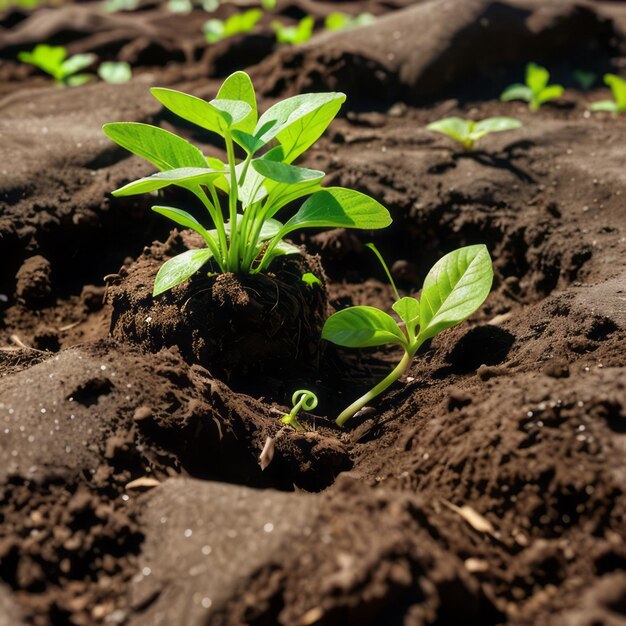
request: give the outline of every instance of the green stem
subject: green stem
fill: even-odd
[[[390,374],[369,391],[349,406],[340,414],[336,420],[338,426],[343,427],[347,421],[376,397],[388,388],[403,375],[411,362],[417,348],[416,346],[415,350],[405,351],[403,358]]]
[[[223,218],[217,196],[212,185],[210,187],[213,193],[213,202],[211,202],[201,186],[191,188],[191,190],[207,209],[217,231],[218,235],[220,254],[216,256],[216,260],[220,266],[221,270],[224,271],[227,260],[227,256],[228,247]]]
[[[235,168],[235,158],[233,141],[228,134],[225,138],[230,174],[229,205],[230,237],[230,244],[228,260],[229,270],[235,272],[239,271],[239,266],[237,220],[238,183]]]

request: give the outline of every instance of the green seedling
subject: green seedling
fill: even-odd
[[[292,410],[281,418],[281,422],[290,426],[296,430],[300,431],[304,431],[305,429],[300,423],[297,418],[299,411],[302,409],[310,411],[316,408],[318,404],[318,398],[314,393],[308,390],[297,390],[292,397]]]
[[[550,74],[548,70],[533,63],[529,63],[526,68],[526,84],[514,84],[508,87],[501,95],[501,101],[523,100],[529,103],[529,110],[536,111],[545,103],[559,98],[564,92],[564,88],[560,85],[549,85]]]
[[[619,114],[626,112],[626,81],[620,77],[614,74],[606,74],[604,77],[604,82],[611,89],[613,96],[613,100],[606,100],[593,103],[590,105],[590,109],[595,112],[604,111]]]
[[[574,78],[583,91],[587,91],[593,86],[597,79],[597,75],[593,72],[582,70],[576,70],[572,73]]]
[[[313,34],[313,30],[315,21],[312,16],[307,16],[299,21],[297,25],[291,26],[283,25],[279,20],[272,21],[271,25],[276,34],[277,42],[283,44],[301,44],[310,40]]]
[[[98,76],[105,82],[111,84],[121,84],[129,81],[132,77],[132,70],[130,65],[125,62],[103,62],[98,69]]]
[[[315,285],[322,286],[322,281],[312,273],[308,272],[302,275],[301,279],[307,286],[311,288]]]
[[[123,11],[133,11],[137,9],[139,5],[139,0],[106,0],[103,5],[103,9],[107,12],[112,13]]]
[[[301,249],[283,240],[291,233],[302,228],[338,228],[380,229],[392,223],[389,212],[377,201],[362,193],[341,187],[321,188],[324,172],[295,166],[291,163],[317,141],[337,114],[346,96],[342,93],[315,93],[298,95],[277,103],[259,116],[254,88],[247,73],[237,72],[226,79],[215,98],[209,102],[172,89],[154,88],[150,92],[166,108],[183,119],[221,137],[224,141],[227,159],[225,163],[216,158],[205,157],[199,149],[179,136],[155,126],[134,122],[106,124],[103,128],[108,137],[129,151],[153,163],[161,172],[132,182],[112,193],[117,197],[153,192],[171,185],[182,187],[196,196],[206,208],[214,229],[210,231],[183,209],[154,205],[153,210],[182,226],[196,231],[205,242],[205,248],[189,250],[167,261],[158,272],[153,295],[158,295],[188,279],[210,260],[222,272],[253,274],[265,271],[278,256],[301,253]],[[306,197],[305,203],[284,223],[275,219],[279,211]],[[239,161],[234,153],[237,144],[246,156]]]
[[[95,54],[77,54],[67,59],[67,50],[61,46],[49,46],[45,44],[39,44],[30,52],[20,52],[18,56],[19,60],[37,67],[52,76],[59,86],[75,86],[83,84],[91,79],[90,74],[77,74],[97,60]]]
[[[491,133],[512,130],[522,127],[522,123],[518,120],[506,117],[494,117],[485,119],[477,122],[456,117],[448,117],[429,124],[426,128],[429,130],[441,133],[450,137],[462,145],[465,150],[473,150],[476,141]]]
[[[253,30],[262,17],[263,11],[257,8],[253,8],[243,12],[233,14],[227,20],[211,19],[205,22],[203,29],[207,43],[215,43],[224,39],[237,35],[250,33]]]
[[[356,16],[352,16],[342,12],[331,12],[325,19],[325,29],[332,31],[336,31],[368,25],[374,23],[375,17],[370,13],[364,12]]]
[[[188,14],[197,6],[207,12],[210,13],[216,10],[219,6],[219,0],[168,0],[167,6],[167,10],[173,13],[180,14]]]
[[[479,308],[488,295],[492,285],[493,273],[491,259],[485,245],[480,244],[460,248],[444,256],[431,269],[425,279],[420,300],[413,297],[400,297],[386,264],[374,246],[369,244],[379,259],[393,287],[395,298],[392,308],[400,320],[400,325],[388,314],[372,306],[354,306],[337,312],[327,318],[321,337],[340,346],[354,348],[365,348],[392,344],[402,348],[405,354],[392,372],[372,389],[345,409],[337,418],[336,423],[342,427],[354,415],[401,377],[405,373],[417,351],[426,340],[434,337],[444,330],[460,323]]]

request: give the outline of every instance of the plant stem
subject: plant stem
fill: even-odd
[[[354,402],[341,413],[336,420],[338,426],[343,427],[348,420],[356,413],[389,387],[403,375],[411,362],[415,352],[412,348],[410,351],[405,351],[403,358],[390,374],[374,387],[360,398]]]
[[[233,142],[228,134],[225,138],[230,174],[229,205],[230,237],[230,243],[228,260],[229,270],[234,272],[238,272],[239,266],[237,220],[238,183],[235,168],[235,159]]]

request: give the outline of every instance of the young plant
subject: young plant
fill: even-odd
[[[314,20],[313,16],[307,16],[299,21],[297,25],[291,26],[283,25],[280,21],[274,20],[271,25],[276,34],[277,43],[294,45],[304,43],[310,40],[313,34]]]
[[[205,22],[203,29],[207,43],[215,43],[221,40],[237,35],[250,33],[260,20],[263,14],[262,9],[254,8],[243,12],[233,14],[227,20],[211,19]]]
[[[103,62],[98,69],[98,76],[105,82],[109,84],[121,84],[129,81],[132,77],[132,70],[130,65],[125,62]]]
[[[45,44],[39,44],[30,52],[20,52],[18,56],[19,60],[37,67],[52,76],[59,85],[66,86],[77,86],[85,83],[92,78],[89,74],[77,74],[97,60],[95,54],[77,54],[67,59],[67,50],[61,46],[49,46]]]
[[[356,413],[384,391],[404,374],[420,346],[444,330],[460,323],[479,308],[489,294],[493,278],[492,264],[486,246],[481,244],[460,248],[442,257],[431,269],[425,279],[420,300],[413,297],[400,297],[384,260],[373,245],[369,244],[378,257],[392,285],[396,300],[392,307],[402,323],[397,322],[388,314],[372,306],[354,306],[337,312],[328,318],[321,333],[323,338],[343,347],[362,348],[394,344],[402,348],[404,352],[402,359],[389,375],[368,392],[349,406],[338,416],[336,423],[341,427]]]
[[[182,209],[165,206],[153,206],[154,211],[200,234],[205,243],[205,248],[189,250],[167,261],[157,273],[153,295],[158,295],[188,279],[210,260],[223,272],[254,274],[265,271],[277,256],[302,253],[300,249],[283,240],[292,232],[305,228],[344,228],[377,229],[391,224],[389,212],[375,200],[357,191],[339,187],[321,188],[324,172],[295,166],[291,163],[316,142],[336,115],[345,99],[342,93],[315,93],[298,95],[277,103],[259,116],[254,88],[247,73],[237,72],[226,79],[214,100],[208,101],[171,89],[155,88],[150,92],[165,107],[183,119],[220,136],[224,140],[227,162],[205,157],[200,150],[179,136],[155,126],[134,122],[106,124],[103,128],[108,137],[129,151],[153,163],[161,172],[133,181],[112,193],[116,197],[152,192],[173,185],[184,188],[196,196],[207,210],[214,229],[208,230],[190,214]],[[275,216],[284,208],[303,198],[307,198],[294,215],[282,223]],[[235,155],[236,144],[246,156],[239,162]],[[226,200],[223,213],[222,197]]]
[[[523,100],[529,103],[529,107],[531,111],[536,111],[545,103],[558,98],[564,93],[564,88],[560,85],[549,85],[550,74],[548,70],[533,63],[529,63],[526,68],[526,73],[525,84],[514,84],[506,88],[500,97],[501,101]]]
[[[315,409],[318,404],[318,398],[314,393],[308,390],[297,390],[292,397],[292,410],[281,418],[281,422],[290,426],[299,431],[304,431],[305,429],[300,423],[296,417],[301,409],[308,411]]]
[[[342,12],[331,12],[325,19],[325,29],[332,31],[336,31],[363,26],[371,24],[375,21],[375,17],[371,13],[363,12],[356,16],[352,16]]]
[[[491,133],[512,130],[522,127],[522,123],[518,120],[506,117],[495,117],[489,118],[476,122],[472,120],[467,120],[457,117],[450,117],[439,120],[428,125],[427,129],[447,135],[462,145],[465,150],[472,150],[476,141]]]
[[[593,72],[578,69],[573,72],[573,76],[576,81],[579,85],[583,91],[587,91],[593,86],[597,79],[597,75]]]
[[[595,112],[604,111],[610,112],[616,114],[620,114],[626,112],[626,81],[620,77],[614,74],[606,74],[604,77],[604,82],[611,89],[613,96],[613,100],[606,100],[593,103],[590,105],[590,109]]]

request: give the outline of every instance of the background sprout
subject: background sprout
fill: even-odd
[[[292,45],[305,43],[310,40],[313,34],[313,30],[315,21],[313,16],[306,16],[298,22],[298,24],[293,26],[283,25],[280,21],[276,20],[272,21],[271,25],[275,32],[278,43],[285,44],[292,44]]]
[[[489,118],[476,122],[472,120],[467,120],[457,117],[449,117],[434,122],[425,127],[429,130],[441,133],[450,137],[459,143],[467,150],[472,150],[476,141],[491,133],[512,130],[522,127],[522,123],[518,120],[506,117],[495,117]]]
[[[281,422],[290,426],[299,431],[304,431],[305,429],[300,423],[296,417],[301,409],[308,411],[315,409],[318,404],[318,398],[314,393],[308,390],[296,390],[292,397],[292,410],[281,418]]]
[[[490,293],[493,277],[492,263],[486,246],[481,244],[460,248],[444,256],[432,267],[424,281],[420,300],[412,297],[400,297],[387,267],[379,252],[372,244],[368,244],[380,260],[393,288],[396,300],[392,307],[404,327],[385,312],[370,306],[353,306],[337,312],[327,319],[322,332],[322,338],[344,347],[362,348],[394,344],[405,350],[402,359],[389,375],[340,414],[335,422],[342,427],[356,413],[389,387],[405,373],[418,349],[426,340],[434,337],[444,330],[458,324],[478,309]]]
[[[594,72],[582,70],[576,70],[572,73],[574,78],[583,91],[588,91],[594,84],[596,82],[597,76]]]
[[[559,98],[564,93],[564,89],[560,84],[549,85],[550,74],[548,70],[533,63],[529,63],[526,68],[526,84],[514,84],[506,88],[500,97],[501,101],[523,100],[529,103],[529,109],[535,111],[539,109],[541,105],[549,101]]]
[[[363,12],[356,16],[352,16],[345,13],[336,11],[337,12],[331,12],[325,19],[325,26],[327,30],[336,31],[363,26],[371,24],[375,21],[375,17],[371,13]]]
[[[610,112],[615,114],[619,114],[626,111],[626,81],[617,75],[608,73],[604,77],[604,81],[606,85],[610,87],[613,96],[613,100],[607,100],[595,102],[590,105],[590,109],[595,112],[604,111]]]
[[[206,21],[203,28],[207,43],[215,43],[219,41],[236,35],[249,33],[253,30],[262,17],[263,11],[257,8],[253,8],[243,12],[233,14],[227,20],[213,19]]]
[[[130,65],[125,62],[103,62],[98,69],[98,76],[105,82],[111,84],[121,84],[129,81],[132,77],[132,70]]]
[[[45,44],[39,44],[30,52],[20,52],[18,56],[19,60],[37,67],[52,76],[57,84],[65,86],[75,86],[83,84],[90,80],[91,76],[87,74],[77,74],[82,70],[91,65],[96,59],[95,54],[77,54],[67,59],[67,50],[61,46],[49,46]]]
[[[157,273],[153,294],[158,295],[188,279],[211,259],[221,272],[253,274],[265,271],[276,258],[283,255],[300,254],[302,250],[284,240],[291,232],[305,228],[346,228],[375,229],[387,227],[392,222],[389,212],[377,201],[362,193],[341,187],[321,187],[325,172],[295,166],[291,163],[317,141],[337,114],[345,98],[344,94],[331,92],[298,95],[275,104],[259,116],[254,88],[247,73],[237,72],[226,79],[215,98],[209,102],[172,89],[154,88],[150,92],[163,106],[181,118],[221,137],[225,143],[227,162],[205,157],[200,150],[181,137],[155,126],[134,122],[106,124],[103,129],[110,138],[124,148],[154,164],[160,172],[132,182],[113,192],[114,197],[152,192],[172,185],[184,188],[195,195],[205,207],[213,225],[213,230],[207,229],[192,215],[181,209],[165,206],[153,206],[153,210],[179,225],[193,230],[202,237],[205,247],[186,251],[167,261]],[[304,198],[301,207],[284,223],[275,218],[277,213]],[[239,161],[235,155],[236,143],[246,155]],[[226,206],[222,207],[220,195],[225,196]]]

